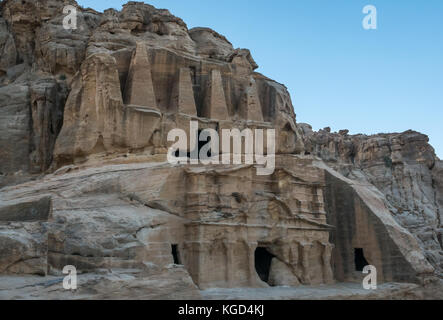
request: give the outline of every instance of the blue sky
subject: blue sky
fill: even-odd
[[[443,1],[439,0],[273,0],[222,0],[151,0],[146,2],[160,8],[166,8],[186,22],[189,28],[200,26],[209,27],[224,35],[237,47],[248,48],[260,67],[257,71],[286,85],[290,91],[298,121],[311,124],[315,130],[329,126],[334,131],[349,129],[352,134],[360,133],[399,132],[411,129],[427,134],[439,157],[443,158]],[[378,30],[363,30],[362,23],[364,16],[361,9],[368,4],[376,5],[378,16]],[[110,7],[118,9],[128,1],[112,0],[79,0],[79,4],[101,11]]]

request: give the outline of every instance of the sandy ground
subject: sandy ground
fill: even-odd
[[[141,278],[136,276],[137,272],[132,273],[125,269],[125,272],[115,272],[111,274],[87,274],[79,276],[79,290],[72,292],[63,289],[63,277],[57,276],[38,277],[34,276],[0,276],[0,300],[31,299],[44,300],[63,299],[61,300],[104,299],[179,300],[193,299],[216,300],[372,300],[437,299],[443,300],[443,280],[439,280],[423,287],[416,284],[402,283],[387,283],[379,285],[376,290],[365,290],[360,283],[337,283],[332,285],[289,287],[252,288],[226,289],[211,289],[199,291],[192,283],[185,286],[181,285],[181,280],[177,282],[170,276],[166,278],[155,276]],[[178,295],[177,291],[182,291],[183,295]]]
[[[414,284],[387,283],[378,286],[376,290],[365,290],[361,284],[355,283],[339,283],[331,285],[317,286],[310,287],[306,286],[294,287],[277,287],[254,289],[210,289],[201,291],[203,298],[209,300],[323,300],[364,299],[418,299],[422,298],[418,292],[419,286]]]

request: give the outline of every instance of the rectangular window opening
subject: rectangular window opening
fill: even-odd
[[[178,245],[177,244],[173,244],[171,245],[173,260],[175,265],[182,265],[179,253]]]

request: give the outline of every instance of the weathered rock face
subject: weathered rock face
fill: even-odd
[[[425,252],[427,258],[441,275],[443,271],[442,234],[443,230],[442,222],[442,163],[435,154],[434,150],[428,143],[428,136],[412,131],[396,134],[381,134],[372,136],[360,135],[349,135],[346,130],[336,133],[332,133],[326,129],[314,133],[309,125],[301,124],[304,134],[307,151],[323,159],[328,165],[352,180],[371,184],[384,194],[391,213],[397,221],[415,235]]]
[[[22,137],[17,145],[9,133],[5,134],[5,159],[15,157],[12,168],[3,168],[2,173],[8,176],[0,181],[2,185],[27,179],[33,174],[46,171],[55,151],[54,169],[64,164],[82,161],[89,155],[104,152],[123,152],[167,147],[166,135],[171,128],[187,126],[188,116],[206,117],[225,121],[251,120],[260,123],[271,123],[281,130],[279,146],[282,152],[289,153],[303,149],[289,95],[286,88],[252,71],[257,67],[248,49],[235,50],[224,37],[209,29],[199,28],[188,31],[185,23],[168,12],[142,3],[129,2],[120,13],[110,9],[103,14],[79,8],[74,1],[26,1],[24,6],[19,0],[2,2],[1,42],[4,54],[1,59],[3,74],[0,80],[8,88],[0,99],[6,103],[11,98],[19,102],[23,110],[21,124],[17,123],[15,131]],[[65,30],[62,25],[63,7],[66,3],[78,8],[78,30]],[[54,149],[54,141],[60,131],[64,111],[64,126]],[[7,109],[3,123],[14,125],[5,119],[12,113]],[[44,98],[36,95],[51,95]],[[27,112],[31,104],[31,115]]]
[[[11,294],[34,298],[39,287],[45,294],[41,297],[52,298],[64,266],[73,264],[83,275],[76,298],[101,298],[130,297],[153,298],[200,298],[198,289],[332,284],[336,281],[361,281],[362,275],[356,271],[356,253],[361,251],[368,263],[377,267],[380,282],[421,282],[439,268],[441,247],[440,208],[442,203],[443,167],[420,134],[388,135],[369,139],[311,132],[307,126],[297,124],[290,96],[284,86],[254,71],[258,67],[248,49],[235,49],[225,37],[207,28],[188,29],[184,22],[170,13],[139,2],[128,2],[120,12],[111,9],[101,13],[78,7],[74,1],[24,1],[6,0],[0,6],[0,99],[0,272],[0,281],[11,284]],[[190,136],[191,121],[222,136],[222,129],[274,129],[276,138],[275,170],[268,176],[259,175],[260,164],[229,165],[173,164],[166,162],[171,129],[182,129]],[[46,276],[50,289],[41,289],[41,283],[33,283],[28,293],[14,291],[23,274]],[[63,6],[69,4],[78,8],[78,30],[65,30],[62,25]],[[190,142],[183,150],[191,160],[199,145]],[[386,150],[391,152],[391,161],[385,160]],[[270,156],[270,149],[264,147],[264,155]],[[392,188],[394,176],[398,187]],[[320,156],[324,161],[306,152]]]
[[[16,65],[17,55],[15,44],[14,40],[11,33],[9,33],[6,22],[4,18],[0,18],[0,50],[1,54],[0,61],[0,69],[1,75],[6,74],[7,70],[11,67]]]
[[[0,186],[29,179],[34,174],[39,174],[48,169],[52,162],[52,158],[55,142],[63,123],[63,114],[64,104],[67,94],[67,85],[63,82],[59,82],[51,76],[32,77],[29,81],[16,83],[0,88],[0,139],[2,147],[0,151],[2,160],[0,164]]]
[[[68,5],[79,7],[74,0],[66,0],[62,1],[54,0],[10,0],[2,2],[2,14],[7,26],[15,41],[15,46],[10,46],[11,60],[14,55],[12,52],[14,47],[16,60],[12,65],[16,62],[23,62],[29,65],[36,64],[35,68],[54,74],[75,74],[84,58],[85,50],[91,31],[98,24],[98,13],[88,10],[79,10],[78,19],[79,28],[74,32],[64,29],[62,23],[63,17],[63,6]]]
[[[133,46],[128,46],[123,50],[91,53],[84,62],[79,73],[73,79],[71,93],[66,104],[64,125],[55,149],[56,165],[83,161],[86,156],[100,152],[129,152],[135,150],[155,153],[155,149],[168,148],[167,133],[173,128],[188,129],[190,117],[194,117],[199,123],[200,128],[215,128],[220,121],[232,126],[235,122],[239,126],[244,126],[245,121],[254,121],[256,127],[268,127],[271,123],[278,131],[280,153],[291,153],[302,150],[303,146],[297,127],[289,95],[284,87],[253,72],[250,55],[237,52],[230,62],[189,55],[193,52],[184,52],[154,45],[140,36],[129,34],[125,37],[133,40]],[[270,108],[261,107],[269,102]],[[94,42],[88,50],[93,51]],[[204,36],[197,41],[205,41]],[[97,103],[91,105],[91,99]]]

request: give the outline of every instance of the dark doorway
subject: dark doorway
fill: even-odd
[[[172,249],[172,253],[175,266],[176,265],[181,265],[181,261],[178,249],[178,245],[177,244],[173,244],[171,245]]]
[[[267,249],[262,247],[258,247],[255,252],[255,265],[256,271],[262,281],[267,282],[268,282],[269,278],[270,269],[272,260],[274,257]]]
[[[356,271],[363,271],[364,267],[368,265],[370,265],[369,264],[364,255],[364,250],[361,248],[355,248],[354,253],[355,263],[355,267]]]
[[[187,151],[183,150],[182,151],[183,156],[187,157],[189,159],[195,160],[199,160],[200,158],[200,152],[203,147],[207,144],[211,142],[211,136],[207,136],[206,141],[200,141],[200,136],[203,131],[204,130],[198,130],[198,133],[196,139],[197,145],[191,152],[186,150]],[[214,156],[218,156],[217,155],[214,151],[214,154],[210,148],[207,153],[207,154],[203,155],[203,160],[205,160],[209,159]],[[181,150],[176,150],[174,154],[175,157],[178,158],[180,157],[180,152]]]
[[[197,146],[197,150],[196,150],[196,146],[192,151],[184,150],[176,150],[175,153],[175,157],[178,158],[180,157],[180,152],[182,152],[183,156],[187,157],[189,159],[198,160],[199,158],[199,154],[200,150],[205,143],[199,141],[199,137],[202,131],[203,130],[198,130],[198,132],[196,138],[195,138],[198,145]],[[194,155],[195,151],[197,151],[197,152],[196,155]]]
[[[207,142],[205,141],[200,141],[200,137],[203,130],[198,130],[198,134],[197,138],[198,144],[198,158],[200,158],[200,152],[204,145],[206,145]],[[208,158],[208,154],[206,154],[206,157],[203,158],[206,159]],[[208,142],[210,141],[210,137],[208,137]]]
[[[192,83],[195,87],[196,86],[198,85],[197,78],[197,71],[195,66],[190,66],[190,71]]]
[[[204,130],[199,130],[199,134],[198,151],[199,156],[200,160],[207,160],[214,156],[216,156],[216,154],[213,154],[212,150],[210,147],[206,154],[200,155],[200,153],[203,147],[206,145],[211,143],[212,137],[210,136],[204,136],[206,137],[201,136],[201,134],[203,131]],[[200,137],[202,137],[202,139],[207,139],[204,141],[200,141]],[[203,157],[200,157],[201,156]]]

